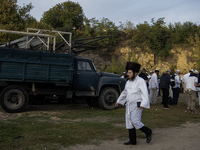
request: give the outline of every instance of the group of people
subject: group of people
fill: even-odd
[[[126,105],[126,127],[129,132],[129,141],[124,143],[126,145],[136,145],[137,141],[136,140],[136,129],[140,130],[146,134],[146,143],[150,143],[152,136],[152,130],[144,125],[141,121],[141,119],[143,108],[150,109],[150,103],[155,104],[158,102],[157,100],[159,88],[162,90],[162,104],[165,109],[169,109],[168,105],[168,101],[169,95],[173,96],[172,104],[177,106],[181,84],[181,83],[185,83],[186,99],[186,103],[190,112],[194,113],[195,111],[196,92],[199,87],[199,106],[200,104],[200,91],[199,74],[197,70],[196,71],[190,70],[190,72],[179,78],[180,72],[178,69],[172,76],[171,70],[168,70],[162,74],[160,79],[158,79],[159,71],[157,68],[155,72],[151,71],[149,76],[147,76],[145,68],[141,70],[143,71],[139,74],[139,72],[141,65],[137,63],[131,62],[127,62],[126,67],[127,72],[124,72],[123,78],[127,81],[124,89],[121,93],[115,105],[117,108],[119,104]]]
[[[181,84],[181,81],[179,77],[180,73],[180,71],[178,70],[173,74],[171,74],[171,70],[170,69],[168,70],[162,74],[161,78],[160,79],[160,87],[162,91],[163,97],[162,96],[162,101],[164,109],[168,109],[169,107],[168,108],[169,100],[169,95],[170,91],[172,93],[170,97],[172,97],[172,101],[171,104],[173,105],[177,105],[178,103],[179,96]]]
[[[179,96],[180,90],[182,83],[184,84],[184,90],[186,97],[186,101],[187,109],[188,109],[190,113],[196,113],[195,102],[196,104],[197,91],[198,93],[199,101],[199,107],[200,105],[200,92],[199,93],[198,90],[200,91],[200,86],[199,72],[196,70],[191,69],[188,73],[180,77],[180,71],[178,70],[173,74],[171,74],[171,70],[167,70],[167,71],[163,73],[160,79],[160,89],[161,87],[163,97],[162,98],[162,102],[165,109],[166,109],[170,108],[168,106],[169,102],[170,104],[169,97],[172,97],[172,105],[177,105],[178,103]],[[172,94],[169,93],[171,92]],[[170,95],[172,96],[169,96]]]
[[[185,91],[186,98],[186,102],[187,108],[192,111],[191,112],[195,113],[195,104],[197,94],[199,98],[199,108],[200,106],[200,74],[196,69],[195,71],[192,69],[188,71],[190,72],[180,77],[180,70],[176,70],[176,71],[173,75],[170,69],[163,73],[159,79],[158,75],[159,77],[159,70],[157,69],[156,68],[154,72],[152,71],[149,72],[149,76],[148,74],[144,68],[143,68],[139,76],[144,79],[147,85],[147,87],[149,91],[149,99],[151,104],[157,104],[158,102],[157,98],[161,88],[162,96],[162,102],[164,109],[169,109],[169,108],[168,104],[173,105],[177,105],[179,97],[180,89],[182,85],[183,82]]]

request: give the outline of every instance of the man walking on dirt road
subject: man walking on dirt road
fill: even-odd
[[[117,108],[119,104],[124,105],[126,102],[126,127],[129,131],[129,141],[124,143],[126,145],[136,145],[136,129],[140,130],[146,134],[146,143],[150,143],[152,136],[152,130],[144,125],[141,121],[141,119],[143,108],[145,108],[149,109],[150,107],[148,92],[147,86],[145,80],[142,78],[138,76],[138,73],[141,65],[136,63],[131,62],[127,62],[126,68],[129,79],[126,84],[124,89],[120,95],[115,105]]]

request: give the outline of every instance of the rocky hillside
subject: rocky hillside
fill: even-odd
[[[130,47],[126,46],[122,46],[118,47],[113,50],[109,49],[96,50],[84,52],[77,56],[86,57],[93,59],[95,65],[98,70],[100,70],[105,64],[110,65],[111,65],[112,61],[112,59],[116,59],[116,60],[120,57],[121,57],[127,61],[129,54],[130,56],[130,52],[132,52],[132,56],[138,58],[139,62],[142,66],[142,68],[146,68],[148,72],[149,71],[157,69],[159,69],[161,73],[167,70],[167,69],[171,69],[172,71],[179,70],[181,71],[181,75],[187,73],[190,69],[194,67],[195,63],[193,59],[194,55],[194,50],[190,47],[186,45],[176,45],[171,51],[171,55],[166,59],[162,59],[158,58],[157,60],[154,60],[154,54],[149,50],[142,51],[140,48],[132,49]]]

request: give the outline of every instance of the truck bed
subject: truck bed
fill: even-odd
[[[4,48],[0,48],[0,81],[7,81],[28,82],[32,82],[53,83],[65,86],[73,82],[74,55],[72,54],[65,54],[46,52],[33,51],[29,50],[10,49]]]

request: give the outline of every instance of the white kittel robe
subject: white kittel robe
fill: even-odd
[[[140,106],[148,109],[150,108],[149,97],[147,87],[145,80],[138,76],[133,80],[135,81],[128,80],[125,86],[125,88],[120,95],[117,101],[118,104],[124,105],[126,102],[126,128],[129,129],[135,128],[138,129],[142,128],[145,125],[141,122],[141,118],[143,109],[137,107],[137,102],[141,102]]]

